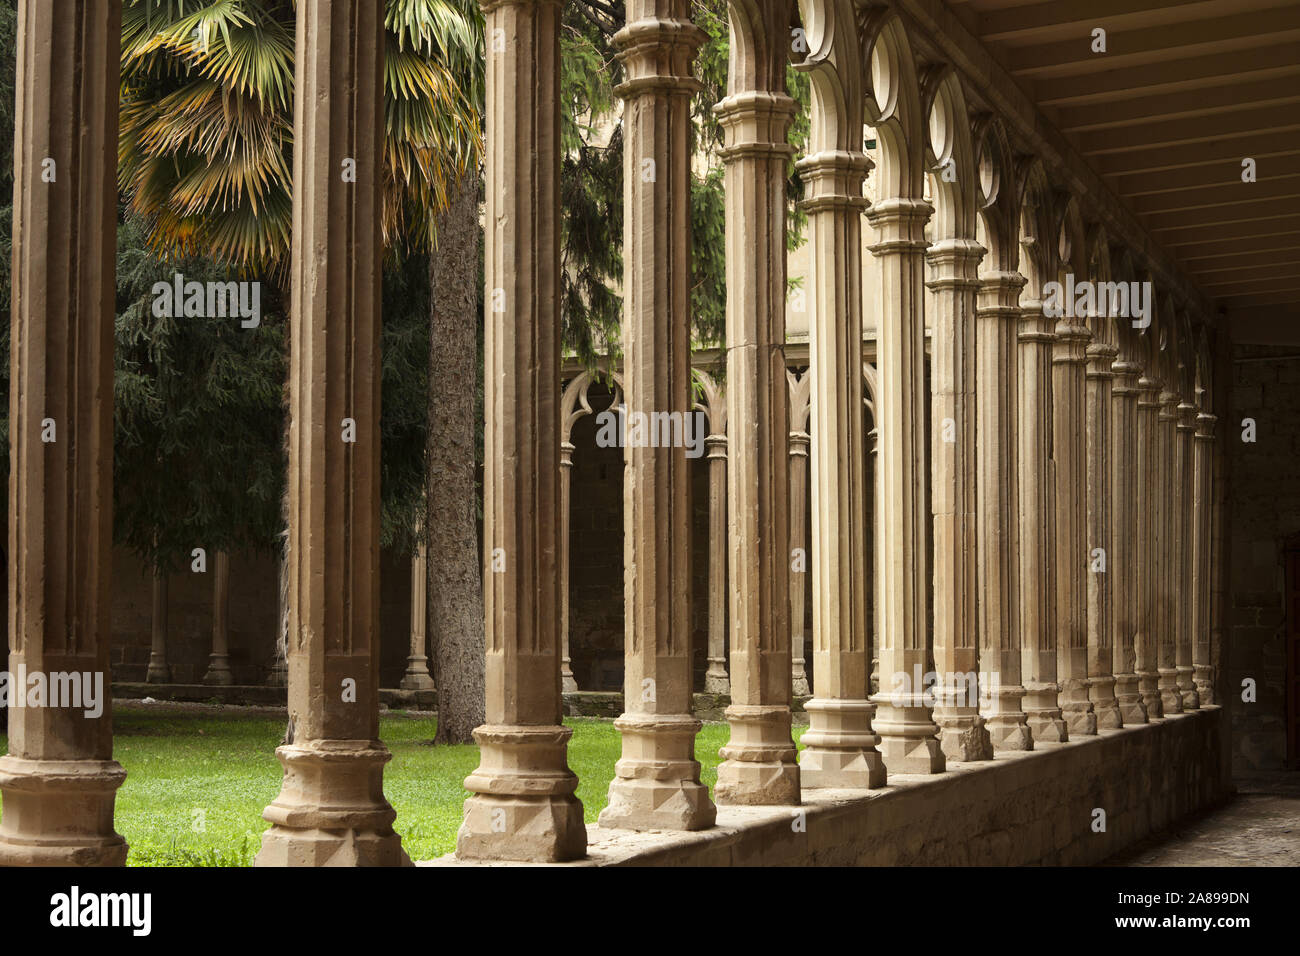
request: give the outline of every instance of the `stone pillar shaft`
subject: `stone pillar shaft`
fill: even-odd
[[[166,657],[168,599],[167,576],[166,572],[155,568],[152,577],[152,631],[151,652],[146,675],[146,682],[166,683],[170,680],[170,670]]]
[[[1138,652],[1137,644],[1140,582],[1146,570],[1138,558],[1139,514],[1147,510],[1146,502],[1139,502],[1138,445],[1138,385],[1140,367],[1129,361],[1117,361],[1113,364],[1112,409],[1110,467],[1110,526],[1107,571],[1111,602],[1110,624],[1115,696],[1123,726],[1147,723],[1148,716],[1141,694],[1137,670]]]
[[[867,217],[877,232],[872,251],[880,276],[877,418],[880,440],[878,491],[881,565],[880,660],[882,686],[877,700],[881,707],[875,725],[884,762],[891,773],[935,773],[945,769],[924,681],[929,655],[927,595],[932,582],[927,569],[927,526],[931,521],[926,493],[928,471],[926,417],[929,396],[925,376],[925,327],[922,304],[924,255],[927,244],[922,231],[934,208],[918,198],[886,198],[874,203]]]
[[[1212,558],[1213,463],[1216,416],[1201,411],[1197,416],[1194,453],[1195,485],[1193,510],[1194,518],[1193,572],[1190,592],[1194,616],[1192,626],[1194,681],[1200,705],[1216,704],[1211,656],[1211,595],[1214,588]]]
[[[559,550],[557,564],[560,580],[560,628],[562,645],[561,656],[561,673],[562,693],[572,693],[579,689],[572,670],[570,642],[570,560],[571,492],[574,445],[569,441],[563,440],[560,449],[560,489]]]
[[[1053,607],[1061,708],[1070,734],[1086,736],[1097,733],[1097,716],[1089,693],[1089,594],[1092,562],[1088,523],[1087,386],[1086,382],[1087,346],[1092,334],[1084,327],[1061,320],[1054,331],[1052,367],[1052,426],[1053,572]]]
[[[694,738],[703,724],[692,715],[691,512],[690,460],[682,439],[667,447],[649,447],[650,422],[663,412],[682,416],[685,430],[693,421],[690,309],[690,96],[696,87],[690,66],[704,33],[690,22],[688,0],[628,0],[627,25],[613,38],[627,77],[617,91],[624,101],[624,385],[627,407],[624,492],[625,644],[624,714],[614,723],[622,736],[622,751],[600,826],[639,829],[693,830],[711,827],[716,816],[694,756]]]
[[[1178,457],[1175,518],[1177,522],[1176,537],[1177,546],[1176,577],[1174,590],[1177,633],[1176,658],[1177,686],[1185,711],[1199,709],[1199,698],[1194,680],[1193,654],[1196,593],[1193,574],[1195,566],[1195,459],[1196,407],[1184,400],[1177,408],[1178,419],[1176,452]]]
[[[8,754],[0,758],[3,817],[0,821],[0,866],[120,866],[126,861],[127,845],[113,828],[115,794],[126,774],[113,758],[109,671],[113,429],[112,409],[117,117],[121,0],[25,0],[18,9],[11,342],[8,669],[26,699],[8,710]],[[74,674],[103,707],[53,706],[32,697],[26,675]]]
[[[555,0],[489,0],[483,4],[486,34],[485,355],[484,587],[486,630],[486,723],[474,732],[481,752],[480,766],[464,782],[470,792],[456,848],[459,858],[556,862],[585,856],[586,834],[575,776],[567,767],[567,743],[572,731],[562,725],[559,616],[560,428],[560,113],[559,92],[561,4]]]
[[[731,738],[722,750],[715,795],[719,804],[779,805],[800,803],[800,773],[791,732],[791,676],[789,582],[788,386],[784,359],[786,279],[786,163],[792,152],[786,137],[796,106],[784,89],[791,6],[784,0],[756,0],[743,12],[759,19],[746,21],[736,5],[730,6],[732,37],[727,96],[715,107],[724,135],[727,307],[727,415],[730,458],[728,476],[731,703],[726,712]]]
[[[1117,488],[1114,464],[1114,363],[1119,349],[1099,335],[1087,348],[1086,399],[1086,487],[1082,490],[1085,500],[1087,526],[1084,552],[1079,558],[1086,570],[1086,615],[1088,694],[1100,729],[1114,729],[1122,726],[1123,718],[1116,694],[1116,643],[1114,639],[1116,576],[1131,575],[1130,566],[1117,564],[1118,551],[1114,533]],[[1094,562],[1095,549],[1102,549],[1104,568]]]
[[[862,183],[871,165],[864,153],[824,150],[801,161],[798,168],[805,184],[811,276],[810,289],[810,342],[811,472],[811,568],[814,579],[812,653],[816,696],[805,704],[810,723],[800,766],[805,787],[882,787],[887,777],[871,721],[876,709],[870,699],[867,549],[868,512],[863,397],[861,235]]]
[[[410,620],[410,650],[407,669],[399,685],[402,689],[416,691],[431,691],[435,687],[428,666],[426,626],[428,583],[427,558],[427,547],[424,541],[420,540],[410,562],[411,587]]]
[[[1053,322],[1043,314],[1042,301],[1030,298],[1023,303],[1019,336],[1018,465],[1019,620],[1023,661],[1022,670],[1026,693],[1023,703],[1035,741],[1062,742],[1069,736],[1059,703],[1057,622],[1055,610],[1054,497],[1053,464],[1049,453],[1053,423],[1052,378]]]
[[[229,685],[234,683],[229,660],[228,630],[229,582],[229,557],[226,551],[218,551],[213,556],[213,637],[208,669],[204,677],[204,684]]]
[[[726,620],[727,602],[727,435],[714,432],[706,440],[709,469],[709,564],[708,572],[709,606],[707,668],[705,676],[705,692],[718,694],[730,694],[730,686],[726,658],[727,624]]]
[[[290,344],[288,705],[292,729],[289,742],[276,750],[285,772],[281,793],[263,812],[272,827],[264,835],[258,865],[409,865],[392,825],[396,814],[383,796],[382,769],[391,756],[379,739],[378,694],[379,620],[381,234],[383,167],[383,11],[365,0],[322,0],[297,7],[295,82],[293,223]]]
[[[1019,297],[1026,278],[1018,273],[992,273],[981,278],[976,333],[976,421],[976,577],[981,666],[986,684],[982,691],[986,723],[995,751],[1032,750],[1033,741],[1022,706],[1024,694],[1018,617],[1017,420],[1018,398],[1017,366]]]
[[[1181,458],[1177,448],[1178,396],[1166,382],[1166,390],[1160,394],[1160,408],[1158,418],[1158,499],[1156,510],[1157,581],[1155,594],[1156,606],[1157,673],[1163,715],[1167,716],[1183,712],[1182,698],[1178,689],[1176,663],[1178,629],[1176,603],[1182,597],[1177,593],[1179,556],[1178,530],[1180,526],[1177,495],[1181,472]]]
[[[1135,561],[1137,586],[1135,656],[1140,696],[1149,719],[1163,716],[1158,680],[1157,636],[1159,625],[1158,607],[1159,545],[1157,539],[1163,489],[1160,483],[1161,455],[1159,412],[1161,382],[1151,377],[1149,370],[1138,381],[1137,424],[1137,512]]]
[[[977,646],[976,513],[977,509],[976,334],[977,268],[985,249],[972,240],[952,239],[932,244],[926,256],[931,276],[926,286],[931,290],[931,508],[933,516],[933,554],[934,664],[938,677],[934,715],[943,752],[948,759],[964,761],[992,758],[992,744],[979,709],[979,654]]]
[[[808,574],[806,538],[807,508],[810,436],[809,432],[792,430],[789,435],[790,451],[790,516],[791,590],[792,693],[796,696],[807,696],[809,692],[805,654],[805,618]],[[804,554],[801,566],[797,570],[793,565],[795,552]]]

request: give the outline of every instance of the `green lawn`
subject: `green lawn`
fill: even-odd
[[[117,797],[116,826],[130,844],[130,866],[249,866],[260,845],[260,835],[267,827],[260,814],[279,792],[281,768],[273,753],[284,732],[284,718],[242,715],[238,709],[192,711],[119,704],[114,711],[115,757],[129,773]],[[381,735],[394,756],[384,775],[385,793],[397,812],[396,828],[409,855],[417,861],[452,852],[466,796],[462,781],[478,762],[477,746],[432,747],[435,722],[429,716],[391,712],[381,719]],[[564,721],[575,731],[569,747],[569,764],[581,780],[578,792],[590,824],[604,806],[621,741],[610,720],[575,718]],[[702,781],[713,790],[720,749],[729,737],[726,724],[708,723],[698,736],[696,754],[702,765]],[[7,752],[7,739],[0,734],[0,752]],[[796,740],[805,728],[795,727]]]

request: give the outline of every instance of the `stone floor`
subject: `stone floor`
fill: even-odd
[[[1140,844],[1130,851],[1109,861],[1109,865],[1122,866],[1300,866],[1300,772],[1277,772],[1235,778],[1237,794],[1223,806],[1186,822],[1176,830]]]

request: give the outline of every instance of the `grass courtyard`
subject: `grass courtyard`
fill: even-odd
[[[279,792],[282,773],[274,752],[284,732],[285,717],[240,708],[152,705],[122,702],[114,705],[115,757],[129,774],[117,797],[115,824],[130,846],[128,866],[250,866],[267,825],[260,814]],[[385,793],[397,812],[396,828],[411,859],[428,859],[453,851],[466,793],[461,782],[478,763],[476,746],[433,747],[435,719],[419,713],[387,712],[381,719],[381,736],[393,755],[384,775]],[[578,791],[588,823],[594,823],[604,805],[620,749],[620,737],[610,720],[570,717],[564,722],[575,731],[569,747],[569,765],[580,778]],[[729,737],[726,723],[706,723],[697,740],[696,754],[702,765],[702,780],[713,792],[720,750]],[[0,752],[7,752],[7,738],[0,734]],[[796,741],[805,728],[795,727]]]

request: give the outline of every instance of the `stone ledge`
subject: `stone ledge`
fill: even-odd
[[[952,769],[937,775],[891,775],[888,786],[874,791],[805,790],[803,807],[719,807],[715,828],[692,833],[638,832],[588,826],[589,857],[562,866],[1030,865],[1087,865],[1101,862],[1183,817],[1217,803],[1232,791],[1221,757],[1220,736],[1225,730],[1222,708],[1211,706],[1150,724],[1114,730],[1025,753],[1002,753],[990,761],[951,764]],[[419,865],[445,866],[522,865],[457,861],[452,854]],[[1106,833],[1092,832],[1094,807],[1106,810]]]

